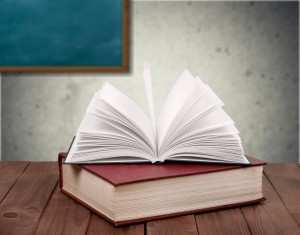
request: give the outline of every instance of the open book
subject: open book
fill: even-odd
[[[149,119],[138,105],[127,96],[107,82],[94,95],[88,107],[66,159],[65,163],[112,163],[163,162],[167,160],[179,161],[198,162],[244,164],[249,164],[242,147],[238,131],[235,126],[233,121],[222,108],[223,103],[213,91],[197,77],[195,79],[186,69],[181,75],[169,93],[156,123],[155,119],[150,66],[146,63],[143,75],[151,118]]]

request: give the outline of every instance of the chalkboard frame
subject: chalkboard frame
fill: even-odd
[[[19,65],[13,66],[6,66],[0,65],[0,72],[124,72],[129,71],[129,33],[129,21],[130,7],[129,0],[122,0],[123,9],[122,10],[122,49],[122,62],[121,66],[58,66],[17,66]]]

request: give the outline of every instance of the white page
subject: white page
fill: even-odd
[[[95,106],[94,109],[90,108],[87,112],[100,117],[102,122],[103,121],[104,121],[115,127],[123,132],[128,134],[132,136],[142,143],[146,146],[150,146],[152,150],[150,155],[155,155],[156,153],[149,144],[149,143],[142,132],[138,129],[134,123],[122,115],[116,110],[114,109],[110,106],[104,101],[99,99],[95,102]],[[88,127],[83,127],[80,129],[85,129]],[[89,125],[90,121],[86,124]]]
[[[242,148],[240,139],[238,135],[236,128],[233,128],[233,122],[231,118],[227,115],[225,111],[220,108],[216,110],[190,124],[187,128],[183,128],[181,131],[176,134],[175,138],[173,138],[170,146],[161,153],[160,158],[161,160],[165,160],[169,157],[174,157],[174,155],[182,157],[186,156],[187,157],[201,155],[203,158],[205,154],[207,157],[212,158],[220,159],[224,158],[224,161],[247,162]],[[201,134],[205,133],[207,135],[214,130],[226,125],[230,125],[232,127],[227,130],[223,128],[223,132],[225,131],[236,132],[232,134],[232,138],[228,139],[229,140],[226,144],[226,139],[219,138],[215,138],[215,143],[207,142],[201,142]]]
[[[115,143],[119,138],[119,144],[116,146],[120,149],[128,149],[129,145],[128,146],[128,141],[123,141],[130,139],[133,149],[136,149],[136,151],[142,150],[144,154],[146,154],[149,156],[153,156],[153,152],[151,148],[147,145],[141,137],[137,136],[137,134],[124,126],[119,126],[119,123],[114,123],[108,124],[110,123],[104,121],[98,116],[91,113],[86,113],[85,117],[82,122],[81,129],[77,133],[74,143],[68,156],[76,155],[76,153],[80,152],[80,148],[78,148],[78,143],[80,143],[82,134],[81,132],[85,132],[85,135],[89,134],[89,136],[94,137],[97,135],[101,136],[102,140],[106,138],[108,142]],[[105,144],[105,141],[98,141],[98,145]],[[69,157],[66,162],[70,161]],[[94,148],[97,147],[94,144]],[[93,148],[89,148],[92,150]]]
[[[199,119],[207,115],[211,112],[223,106],[222,102],[216,94],[207,86],[201,89],[195,89],[188,100],[186,105],[185,105],[173,121],[170,128],[165,136],[159,152],[163,152],[171,143],[176,136],[183,132],[186,128]]]
[[[188,70],[185,70],[172,88],[167,97],[164,104],[157,122],[157,136],[158,148],[160,148],[165,135],[172,121],[177,114],[181,110],[182,106],[186,104],[186,102],[190,96],[191,91],[193,91],[195,87],[195,81],[193,77]]]
[[[105,151],[105,150],[100,151],[91,153],[91,152],[86,155],[78,154],[74,155],[74,159],[73,157],[68,163],[82,163],[86,162],[101,163],[103,159],[105,161],[103,162],[110,160],[108,161],[115,162],[124,162],[124,161],[123,159],[122,161],[120,156],[125,157],[130,157],[134,156],[136,159],[135,163],[136,162],[142,162],[147,161],[154,162],[156,161],[147,158],[150,156],[137,152],[138,151],[133,151],[129,149],[125,149],[120,150],[116,150],[114,151],[109,150]],[[119,160],[114,160],[114,158],[119,158]]]
[[[190,147],[181,147],[180,149],[176,149],[168,151],[168,155],[170,156],[166,159],[168,159],[176,157],[181,157],[182,160],[188,160],[189,157],[199,157],[209,159],[214,159],[220,161],[228,162],[245,163],[249,163],[247,159],[244,157],[244,153],[241,147],[240,146],[236,146],[236,148],[230,147],[231,148],[221,147],[216,148],[216,146],[206,147],[192,147],[188,146]],[[163,161],[166,160],[164,157]]]
[[[154,133],[156,136],[155,116],[153,100],[153,96],[152,83],[151,75],[150,64],[149,63],[145,63],[143,74],[144,83],[145,87],[148,104],[149,109]]]
[[[87,108],[87,112],[92,113],[96,115],[98,115],[104,118],[105,117],[109,122],[109,120],[113,121],[117,123],[118,122],[131,129],[132,129],[132,131],[128,131],[132,132],[136,133],[143,137],[147,143],[147,139],[144,134],[136,124],[131,120],[125,116],[120,112],[109,104],[105,100],[101,99],[101,92],[98,92],[95,99],[93,99],[93,105],[90,105],[88,109]],[[80,129],[85,129],[85,127],[81,127]]]
[[[148,160],[143,158],[131,157],[127,157],[123,156],[121,157],[117,157],[105,159],[97,160],[90,160],[86,162],[82,162],[82,163],[95,164],[102,163],[100,164],[106,163],[104,164],[115,163],[147,163],[152,162]]]
[[[233,121],[223,109],[219,108],[220,109],[217,109],[205,116],[198,119],[194,122],[191,122],[191,126],[190,124],[186,129],[185,128],[183,133],[188,133],[196,131],[198,132],[212,129],[217,128],[225,124],[229,124],[234,123]]]
[[[130,140],[131,136],[121,132],[114,135],[110,132],[108,133],[103,131],[97,132],[81,132],[75,137],[79,140],[73,144],[72,148],[74,148],[73,152],[72,157],[68,162],[81,162],[91,160],[97,160],[106,159],[111,157],[124,156],[129,156],[142,157],[146,159],[152,156],[147,150],[143,144],[136,142],[136,138],[131,139]],[[87,143],[89,144],[82,145],[81,141],[84,140],[86,144],[87,139],[94,139],[94,141]],[[153,158],[152,161],[156,161]],[[120,151],[122,153],[120,156]]]
[[[164,144],[162,143],[168,142],[168,138],[174,131],[178,131],[181,127],[186,121],[186,117],[185,119],[186,114],[190,112],[190,110],[198,101],[204,97],[208,90],[208,86],[204,85],[200,87],[196,85],[189,93],[189,96],[185,103],[178,112],[172,120],[167,130],[163,140],[160,147]],[[198,114],[202,112],[202,110],[197,110]]]
[[[121,92],[119,91],[107,82],[102,86],[102,91],[100,97],[102,99],[112,106],[116,110],[136,124],[136,126],[145,136],[150,143],[154,150],[155,148],[156,150],[155,141],[155,137],[153,129],[149,120],[142,110],[128,97]]]
[[[89,149],[99,148],[100,147],[117,146],[118,148],[129,147],[133,147],[146,153],[150,156],[152,156],[150,149],[145,148],[145,146],[141,143],[133,138],[128,137],[124,135],[111,135],[111,133],[106,133],[102,132],[98,133],[94,133],[88,132],[90,133],[80,133],[80,134],[76,143],[77,148],[78,147],[77,151],[80,151],[80,147],[83,146],[90,146]]]
[[[143,141],[145,146],[150,146],[152,150],[151,153],[152,156],[156,155],[156,148],[152,146],[151,147],[151,143],[145,134],[137,124],[129,118],[124,115],[118,110],[105,101],[105,100],[101,99],[103,91],[103,89],[102,88],[102,92],[98,92],[95,99],[93,101],[93,105],[90,105],[87,111],[88,113],[92,113],[96,115],[99,115],[99,117],[102,117],[102,120],[119,129],[126,133],[126,132],[141,142],[142,141]],[[81,126],[80,130],[86,129],[86,127],[85,126]],[[90,125],[91,122],[86,122],[86,125]],[[89,128],[93,130],[93,127]]]
[[[195,144],[201,145],[207,143],[207,142],[216,143],[241,143],[241,140],[237,133],[222,133],[224,134],[214,135],[205,135],[197,134],[193,135],[183,138],[178,139],[171,144],[168,149],[177,148],[180,146],[184,145]]]
[[[124,152],[125,155],[132,156],[140,155],[148,158],[154,155],[153,149],[149,148],[149,143],[139,136],[136,131],[131,130],[126,124],[132,124],[132,122],[129,123],[127,119],[120,115],[108,106],[106,105],[104,101],[98,100],[102,93],[99,89],[99,91],[95,93],[88,107],[85,115],[76,134],[76,137],[66,160],[66,162],[74,162],[74,160],[71,160],[71,156],[76,159],[78,155],[85,157],[82,151],[80,144],[80,140],[82,132],[85,132],[94,138],[96,133],[101,136],[102,141],[95,145],[90,145],[95,142],[89,142],[91,152],[100,147],[103,151],[98,152],[98,157],[101,158],[109,156],[109,153],[105,152],[105,148],[115,152],[113,155],[115,156],[116,149],[127,150],[130,148],[132,149],[128,152]],[[118,143],[118,145],[107,146],[107,141],[113,143]],[[137,154],[137,152],[142,152],[142,154]],[[116,138],[120,140],[116,142]],[[125,125],[120,125],[123,123]],[[95,156],[91,157],[94,158]]]

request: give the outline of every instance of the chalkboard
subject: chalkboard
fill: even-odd
[[[129,4],[128,0],[18,0],[0,0],[0,71],[126,71],[128,68],[129,54],[128,50],[129,12]]]

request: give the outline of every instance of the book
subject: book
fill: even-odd
[[[221,209],[239,207],[245,205],[250,205],[265,200],[262,193],[262,178],[264,162],[251,157],[247,157],[250,164],[246,165],[209,163],[205,164],[191,163],[174,163],[152,164],[146,163],[132,164],[128,163],[116,164],[68,164],[64,163],[67,153],[59,153],[60,183],[60,187],[62,191],[112,224],[118,226],[133,224],[158,219],[203,212],[213,211]]]
[[[237,128],[228,114],[222,109],[223,103],[213,90],[198,77],[193,77],[187,69],[183,72],[168,94],[157,121],[155,120],[150,65],[146,63],[143,74],[150,115],[150,119],[134,101],[107,82],[94,95],[87,109],[83,119],[77,131],[76,136],[66,159],[66,163],[124,163],[179,161],[197,162],[250,164],[245,156]]]

